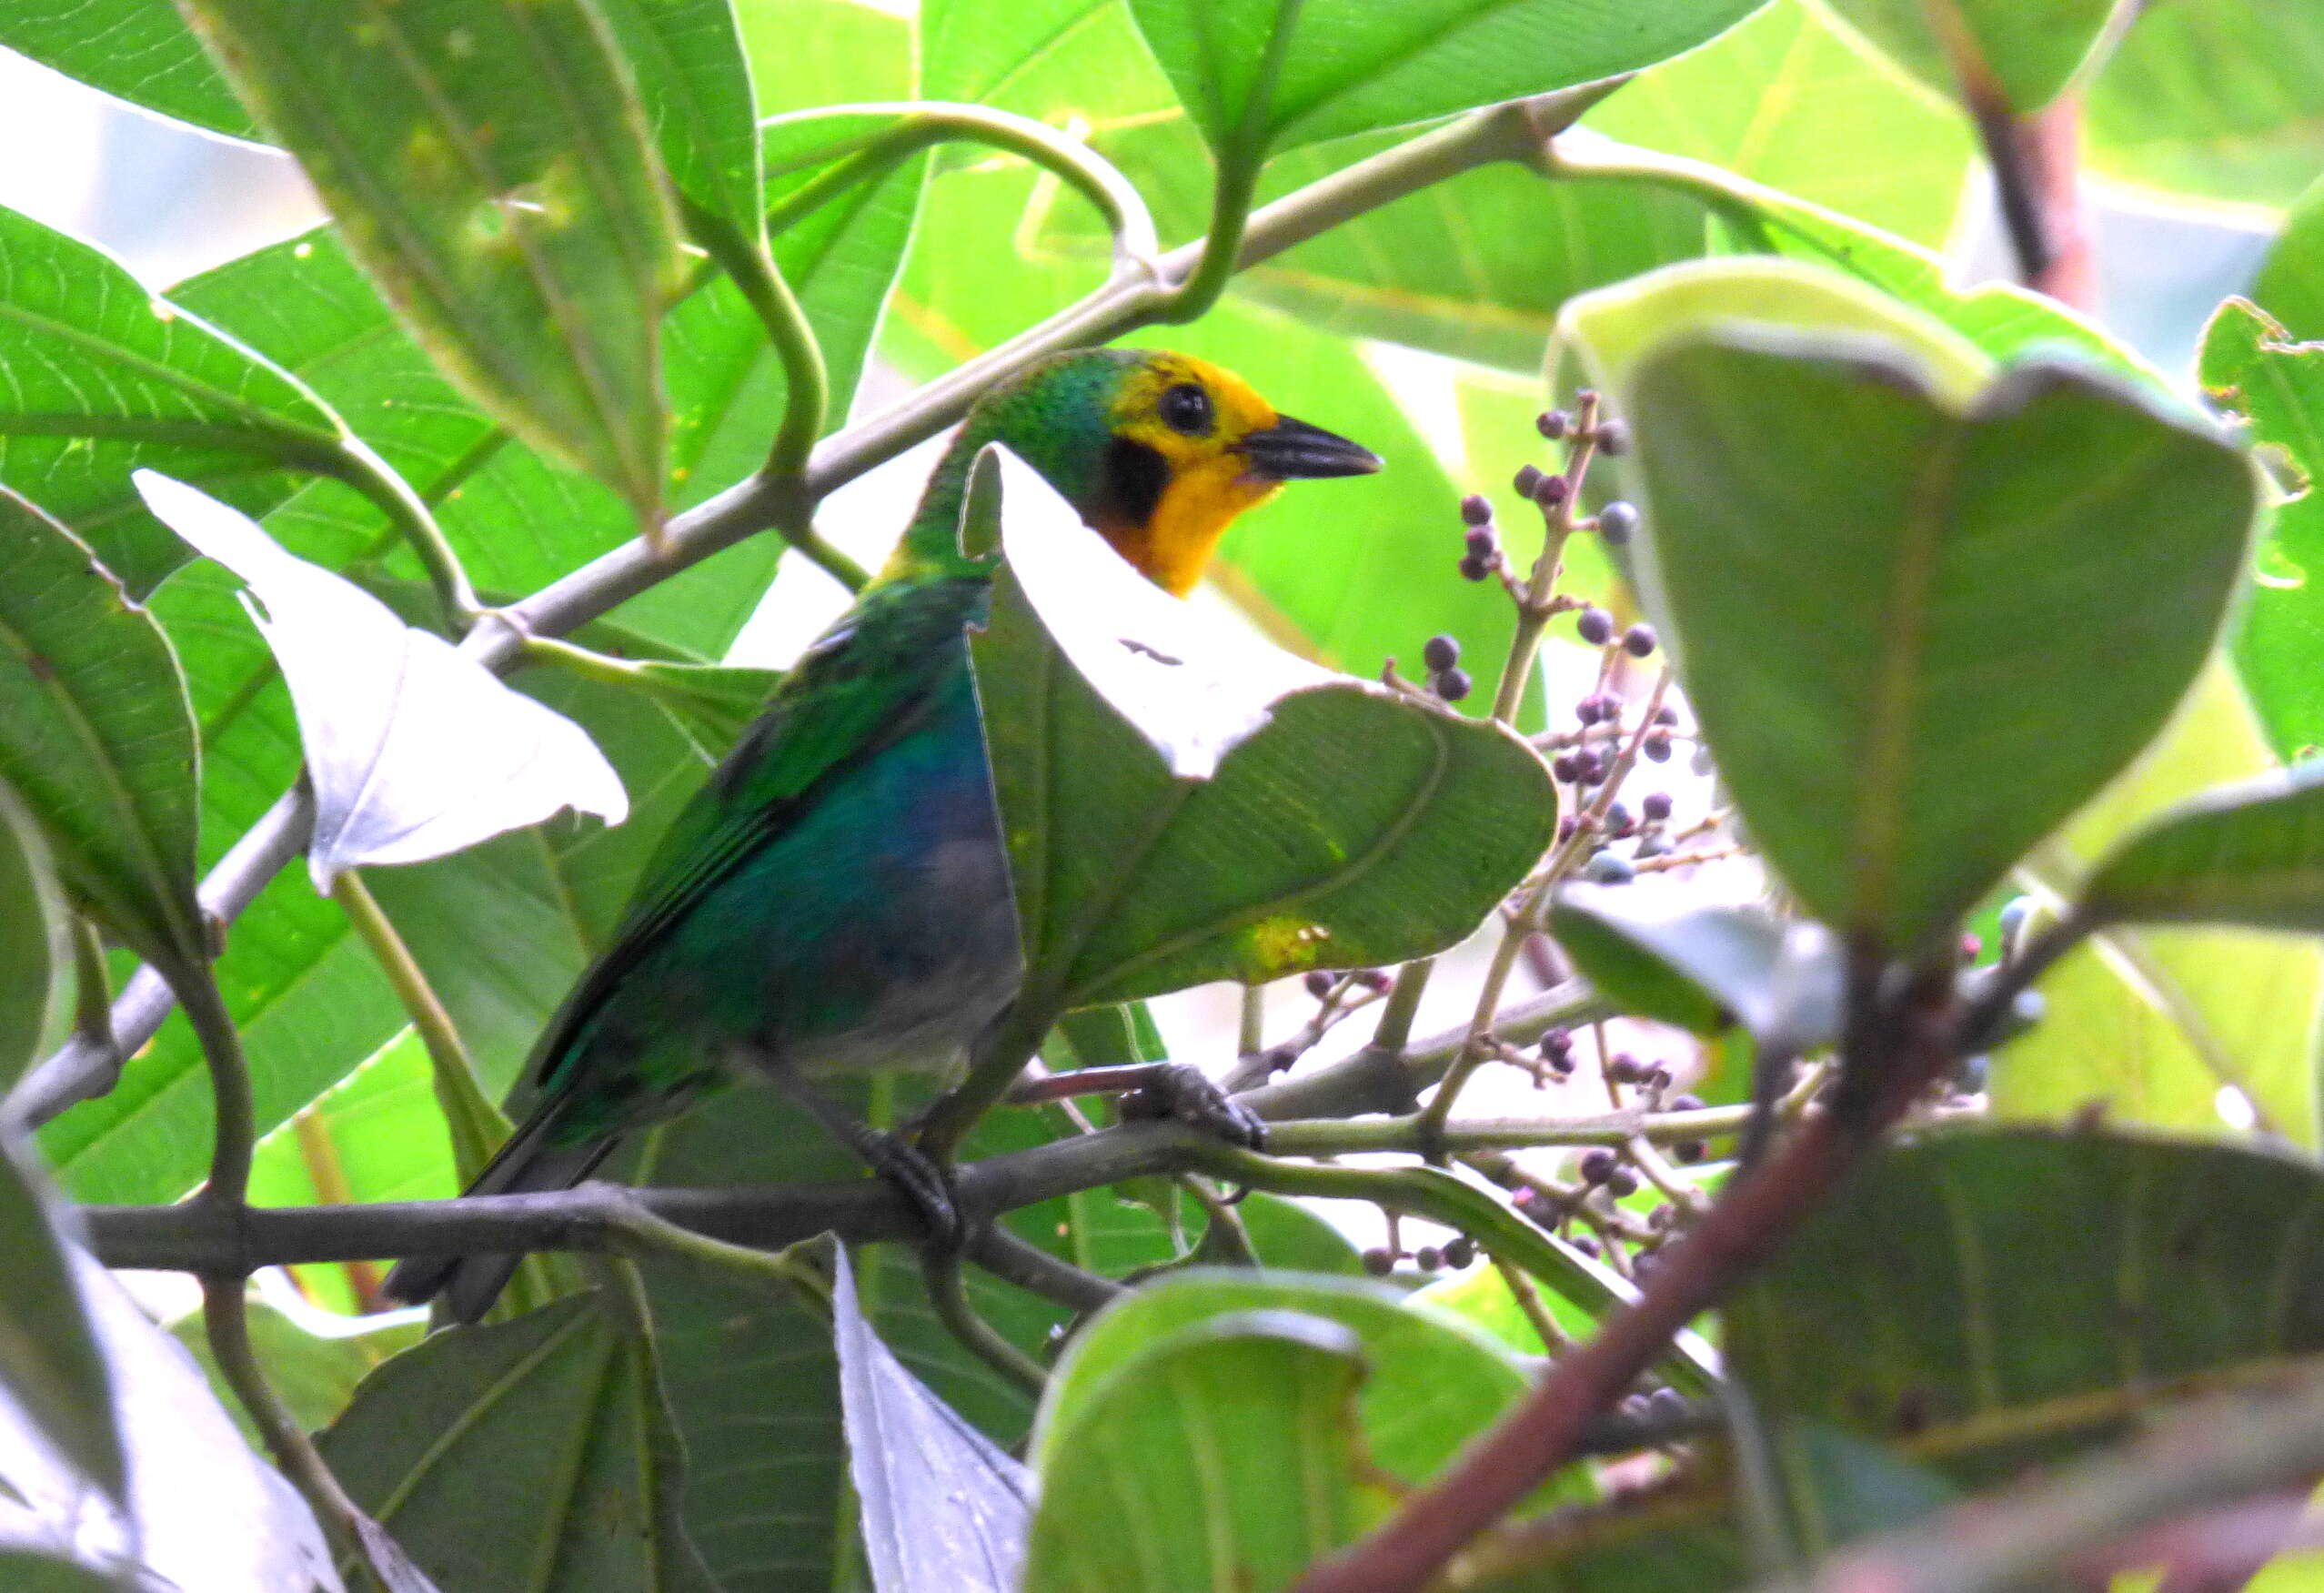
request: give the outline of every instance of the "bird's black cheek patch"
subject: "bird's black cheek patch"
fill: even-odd
[[[1116,524],[1145,525],[1152,519],[1170,480],[1170,466],[1162,453],[1149,445],[1117,436],[1109,444],[1102,467],[1105,507],[1110,512],[1102,518]]]

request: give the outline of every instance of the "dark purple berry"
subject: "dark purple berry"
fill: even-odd
[[[1584,609],[1576,621],[1576,631],[1581,640],[1590,645],[1600,646],[1610,641],[1614,634],[1614,620],[1610,613],[1594,606]]]
[[[1464,1235],[1449,1241],[1443,1248],[1443,1257],[1446,1266],[1456,1269],[1464,1268],[1476,1260],[1477,1249],[1474,1240]]]
[[[1427,668],[1434,672],[1450,670],[1458,664],[1461,654],[1460,642],[1451,635],[1442,633],[1430,637],[1424,646],[1423,658]]]
[[[1539,1049],[1545,1059],[1570,1055],[1574,1046],[1574,1037],[1570,1030],[1563,1027],[1554,1027],[1545,1032],[1539,1042]]]
[[[1484,581],[1493,572],[1493,566],[1484,558],[1472,554],[1464,557],[1460,561],[1459,571],[1463,578],[1471,581]]]
[[[1444,1263],[1442,1253],[1435,1246],[1423,1246],[1414,1255],[1414,1262],[1420,1269],[1429,1272],[1440,1270]]]
[[[1316,969],[1306,973],[1303,979],[1303,987],[1311,997],[1321,1000],[1329,995],[1335,983],[1332,973]]]
[[[1636,508],[1627,500],[1614,500],[1604,506],[1596,516],[1599,533],[1607,543],[1615,546],[1625,545],[1631,539],[1639,521]]]
[[[1578,784],[1588,785],[1597,783],[1606,772],[1606,761],[1602,750],[1595,748],[1582,748],[1575,752],[1577,770],[1576,774]]]
[[[1657,725],[1674,728],[1678,722],[1678,713],[1675,707],[1666,705],[1658,709],[1654,716],[1653,722]]]
[[[1549,1057],[1547,1064],[1551,1070],[1562,1078],[1571,1074],[1575,1067],[1575,1060],[1569,1054],[1561,1054]]]
[[[1395,1259],[1390,1251],[1383,1247],[1371,1247],[1362,1253],[1362,1262],[1364,1271],[1374,1277],[1384,1277],[1393,1271]]]
[[[1639,1083],[1644,1075],[1644,1071],[1637,1058],[1628,1053],[1616,1053],[1607,1061],[1605,1070],[1609,1078],[1617,1084],[1633,1084]]]
[[[1650,822],[1665,822],[1671,817],[1675,802],[1669,792],[1658,791],[1647,793],[1642,800],[1641,806],[1644,818]]]
[[[1704,1109],[1704,1103],[1699,1097],[1691,1094],[1683,1094],[1673,1097],[1665,1104],[1665,1109],[1671,1111],[1695,1111]]]
[[[1482,494],[1472,493],[1464,498],[1460,506],[1460,515],[1465,524],[1472,527],[1480,527],[1490,523],[1494,517],[1494,509],[1490,501]]]
[[[1637,1177],[1628,1168],[1616,1168],[1605,1182],[1609,1192],[1617,1198],[1625,1198],[1635,1194],[1639,1186]]]
[[[1603,701],[1599,694],[1593,693],[1577,700],[1574,711],[1575,719],[1583,725],[1586,726],[1597,723],[1602,715]]]
[[[1562,439],[1570,429],[1571,418],[1564,410],[1552,409],[1536,416],[1536,427],[1541,436],[1549,440]]]
[[[1549,474],[1543,477],[1534,495],[1534,501],[1544,509],[1554,509],[1564,502],[1570,492],[1570,482],[1563,474]]]
[[[1668,1386],[1655,1389],[1647,1397],[1647,1417],[1657,1422],[1669,1423],[1684,1420],[1690,1412],[1685,1397]]]
[[[1657,762],[1667,761],[1672,754],[1673,745],[1670,738],[1666,733],[1657,731],[1649,733],[1641,742],[1641,751],[1648,760]]]
[[[1618,1160],[1612,1150],[1601,1146],[1587,1150],[1579,1160],[1578,1169],[1583,1180],[1591,1185],[1605,1184],[1619,1167]]]
[[[1551,765],[1554,777],[1560,782],[1571,784],[1576,780],[1578,771],[1578,761],[1576,755],[1571,752],[1560,752],[1553,758]]]
[[[1628,425],[1618,419],[1606,419],[1598,423],[1594,431],[1598,449],[1608,457],[1619,457],[1627,452],[1631,439]]]
[[[1599,1255],[1599,1245],[1594,1237],[1588,1235],[1575,1235],[1570,1242],[1576,1250],[1586,1256],[1595,1257]]]
[[[1378,969],[1363,969],[1355,972],[1353,976],[1357,983],[1369,990],[1375,992],[1385,992],[1393,984],[1393,976],[1385,971]]]
[[[1474,685],[1472,678],[1468,672],[1456,667],[1440,670],[1432,678],[1431,684],[1437,696],[1447,703],[1460,701],[1470,695]]]
[[[1514,476],[1512,485],[1516,494],[1528,499],[1534,499],[1545,474],[1536,467],[1529,463],[1520,467]]]
[[[1623,648],[1632,657],[1643,659],[1651,655],[1655,650],[1658,639],[1652,625],[1641,622],[1629,628],[1623,636]]]
[[[1469,529],[1465,536],[1465,550],[1469,556],[1485,560],[1498,551],[1497,535],[1490,526]]]
[[[1692,1164],[1703,1160],[1707,1153],[1707,1146],[1702,1141],[1686,1141],[1675,1144],[1673,1147],[1674,1159],[1683,1164]]]

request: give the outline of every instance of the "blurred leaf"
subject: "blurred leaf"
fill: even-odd
[[[760,237],[760,152],[751,81],[731,0],[595,0],[634,78],[663,170],[679,196],[726,224],[746,245]]]
[[[2030,361],[2012,368],[1963,409],[1933,395],[1922,367],[1895,345],[1867,340],[1780,343],[1772,333],[1674,342],[1645,362],[1629,395],[1658,601],[1698,712],[1751,832],[1812,913],[1904,954],[1927,955],[2021,853],[2111,778],[2156,732],[2195,674],[2242,566],[2255,508],[2250,464],[2202,425],[2089,369]],[[2129,589],[2149,596],[2129,617],[2110,596]],[[1812,566],[1789,556],[1805,538],[1819,549]]]
[[[2287,204],[2312,181],[2324,159],[2324,14],[2309,6],[2263,0],[2175,0],[2146,7],[2087,96],[2089,161],[2101,172],[2137,183],[2229,199]]]
[[[2268,314],[2244,300],[2230,298],[2214,314],[2201,343],[2199,376],[2206,396],[2218,410],[2249,422],[2248,440],[2289,466],[2289,479],[2259,555],[2254,586],[2234,641],[2235,661],[2272,747],[2288,762],[2324,747],[2324,684],[2314,664],[2324,652],[2324,496],[2315,489],[2319,472],[2324,472],[2324,344],[2294,343]]]
[[[1624,1011],[1708,1035],[1740,1021],[1757,1033],[1766,1034],[1781,1017],[1798,1044],[1831,1044],[1837,1037],[1841,973],[1836,948],[1819,936],[1812,966],[1785,970],[1786,925],[1759,904],[1697,904],[1689,892],[1643,886],[1606,887],[1574,883],[1562,888],[1554,901],[1547,928],[1583,974]],[[1801,1025],[1798,995],[1786,1002],[1777,983],[1786,978],[1816,987],[1811,1002],[1822,1021]]]
[[[1091,29],[1101,15],[1117,9],[1118,0],[931,0],[920,13],[922,93],[929,99],[1001,102],[1011,84],[1041,56],[1067,49],[1077,33]]]
[[[147,518],[130,486],[129,472],[138,465],[166,469],[237,502],[264,503],[288,488],[282,469],[352,476],[358,470],[337,419],[303,386],[167,301],[155,297],[110,256],[11,211],[0,209],[0,480],[37,501],[87,541],[133,593],[141,595],[184,560],[184,549]]]
[[[0,1098],[38,1057],[62,1012],[74,973],[65,908],[57,890],[45,843],[27,812],[5,781],[0,781]]]
[[[2104,38],[2123,0],[2059,0],[2032,7],[2015,0],[1937,0],[1941,12],[1917,0],[1822,0],[1831,10],[1921,83],[1943,95],[1962,95],[1964,68],[1990,75],[2007,109],[2021,116],[2039,111],[2063,90]],[[1942,25],[1959,29],[1957,45],[1968,61],[1957,60],[1939,30]]]
[[[1083,1418],[1120,1386],[1149,1375],[1145,1356],[1207,1323],[1263,1312],[1293,1312],[1333,1322],[1355,1336],[1370,1370],[1356,1396],[1359,1438],[1374,1462],[1410,1486],[1434,1478],[1464,1444],[1516,1402],[1527,1385],[1527,1375],[1516,1358],[1475,1328],[1431,1307],[1411,1306],[1394,1288],[1367,1280],[1205,1269],[1181,1273],[1146,1285],[1103,1311],[1082,1329],[1057,1367],[1031,1442],[1030,1458],[1046,1478],[1068,1465],[1072,1436]]]
[[[2251,781],[2214,790],[2190,803],[2166,812],[2101,862],[2081,895],[2082,906],[2100,922],[2176,922],[2220,923],[2318,933],[2324,924],[2324,761]]]
[[[839,1246],[832,1298],[833,1326],[850,1465],[873,1585],[879,1593],[1015,1593],[1032,1505],[1030,1473],[931,1393],[890,1351],[866,1319],[844,1246]]]
[[[128,1470],[128,1514],[107,1502],[35,1435],[17,1406],[0,1398],[0,1537],[10,1544],[67,1551],[96,1565],[140,1567],[160,1586],[190,1593],[307,1593],[338,1584],[322,1536],[300,1495],[246,1445],[186,1350],[150,1321],[107,1272],[76,1249],[65,1251],[73,1277],[65,1286],[82,1302],[106,1366]]]
[[[1241,1593],[1278,1593],[1320,1557],[1353,1540],[1363,1517],[1355,1405],[1367,1366],[1359,1335],[1333,1321],[1285,1310],[1262,1309],[1210,1318],[1144,1346],[1056,1432],[1047,1449],[1023,1586],[1025,1593],[1177,1593],[1192,1588],[1233,1587]],[[1285,1485],[1294,1486],[1301,1508],[1283,1508]]]
[[[259,1364],[303,1430],[313,1432],[326,1427],[342,1414],[363,1378],[389,1358],[418,1346],[427,1330],[423,1322],[408,1319],[327,1337],[310,1333],[272,1306],[254,1299],[246,1306],[250,1333]],[[176,1325],[176,1335],[213,1379],[226,1408],[252,1446],[262,1441],[238,1404],[226,1401],[198,1311]]]
[[[991,626],[972,645],[1030,966],[1041,984],[1030,998],[1062,1009],[1134,998],[1221,977],[1259,983],[1309,966],[1377,966],[1441,948],[1466,935],[1538,858],[1549,842],[1555,802],[1539,758],[1504,731],[1402,701],[1353,681],[1299,691],[1274,702],[1264,727],[1233,747],[1209,779],[1186,781],[1061,654],[1009,570],[997,583]],[[1012,479],[1011,516],[1033,509]]]
[[[1756,0],[1668,0],[1644,12],[1617,15],[1578,0],[1439,0],[1387,8],[1354,0],[1323,0],[1293,8],[1272,0],[1132,0],[1132,12],[1186,107],[1214,149],[1251,159],[1271,147],[1283,148],[1429,119],[1459,110],[1581,84],[1643,67],[1706,41],[1756,9]]]
[[[852,0],[739,0],[735,7],[761,116],[771,116],[801,109],[853,102],[914,98],[914,28],[910,18],[894,11]]]
[[[161,114],[234,137],[257,138],[254,123],[169,0],[14,0],[0,11],[0,43],[88,85]]]
[[[706,1592],[715,1587],[679,1522],[680,1447],[665,1407],[654,1353],[643,1335],[624,1330],[593,1295],[570,1297],[503,1326],[448,1328],[387,1362],[365,1379],[346,1412],[320,1440],[327,1460],[353,1497],[397,1537],[420,1568],[448,1590],[525,1586],[548,1593]]]
[[[1263,1268],[1324,1275],[1363,1276],[1364,1271],[1359,1251],[1336,1226],[1308,1206],[1292,1199],[1256,1191],[1246,1193],[1234,1206]]]
[[[2289,334],[2272,334],[2275,342],[2324,338],[2324,178],[2305,189],[2285,216],[2283,226],[2249,290],[2249,297]],[[2215,316],[2209,334],[2220,332],[2220,317],[2234,320],[2232,298]]]
[[[1962,117],[1923,95],[1900,91],[1893,69],[1861,48],[1810,0],[1776,0],[1710,44],[1649,68],[1585,115],[1585,125],[1603,135],[1711,166],[1935,249],[1946,245],[1977,141]],[[1877,161],[1835,158],[1842,146],[1879,150]]]
[[[136,480],[151,509],[191,544],[247,581],[254,619],[277,657],[291,689],[316,805],[308,868],[317,892],[327,892],[339,871],[362,864],[427,862],[571,807],[619,825],[628,815],[628,801],[618,776],[579,725],[512,690],[440,637],[407,625],[378,600],[328,570],[289,555],[245,516],[168,478],[141,471]]]
[[[372,13],[357,27],[340,12],[285,0],[188,0],[188,13],[261,120],[297,156],[339,224],[348,249],[383,285],[409,325],[467,391],[529,441],[605,480],[649,527],[662,519],[669,419],[660,389],[657,320],[678,279],[675,225],[639,103],[601,19],[579,0],[482,0],[455,7],[398,7]]]
[[[2311,937],[2227,928],[2158,927],[2118,924],[2072,953],[2037,983],[2046,1014],[1995,1056],[1988,1094],[1997,1115],[2063,1121],[2098,1102],[2112,1121],[2214,1135],[2229,1126],[2216,1104],[2223,1084],[2237,1086],[2269,1130],[2303,1146],[2318,1143],[2319,992],[2324,992],[2324,946]],[[2214,658],[2162,737],[2051,842],[2040,848],[2017,870],[2047,901],[2071,901],[2092,867],[2157,815],[2219,784],[2275,767],[2245,698],[2223,660]]]
[[[77,539],[24,500],[0,490],[0,779],[11,782],[49,842],[59,881],[75,902],[147,956],[186,967],[205,961],[206,937],[194,893],[197,755],[182,674],[161,630]]]
[[[2009,1131],[1947,1134],[1886,1154],[1815,1215],[1723,1313],[1730,1362],[1769,1418],[1806,1417],[1904,1450],[1957,1484],[2014,1478],[2025,1465],[2123,1432],[2150,1403],[2200,1378],[2227,1376],[2314,1352],[2324,1340],[2324,1270],[2316,1265],[2318,1175],[2308,1161],[2244,1149],[2129,1137]]]
[[[0,1292],[0,1400],[12,1401],[18,1411],[82,1476],[117,1506],[127,1495],[124,1447],[115,1412],[113,1377],[93,1333],[75,1276],[51,1224],[38,1184],[10,1148],[0,1144],[0,1254],[9,1257],[8,1286]]]
[[[64,1559],[14,1548],[0,1549],[0,1583],[19,1593],[117,1593],[121,1584],[111,1575]]]

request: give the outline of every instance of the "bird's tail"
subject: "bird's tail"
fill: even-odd
[[[562,1191],[581,1183],[619,1143],[614,1135],[571,1146],[551,1143],[565,1101],[553,1099],[543,1103],[508,1138],[464,1194],[471,1195]],[[443,1295],[450,1316],[463,1323],[478,1322],[491,1306],[523,1259],[521,1253],[493,1253],[458,1256],[415,1256],[397,1262],[383,1282],[383,1291],[391,1297],[415,1306]]]

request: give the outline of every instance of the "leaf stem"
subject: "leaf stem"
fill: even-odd
[[[967,1297],[964,1273],[958,1252],[938,1253],[932,1249],[923,1251],[923,1269],[928,1292],[937,1316],[958,1341],[1010,1381],[1037,1398],[1045,1391],[1048,1379],[1046,1371],[1002,1336],[980,1316]]]
[[[449,626],[458,630],[474,625],[486,610],[463,566],[426,501],[403,477],[362,439],[349,433],[342,439],[337,465],[332,473],[379,507],[420,561]]]
[[[689,231],[731,278],[768,333],[786,374],[786,397],[781,420],[763,469],[770,479],[796,478],[803,472],[813,446],[824,430],[829,407],[829,373],[818,339],[797,297],[760,238],[746,236],[727,220],[688,207]]]

